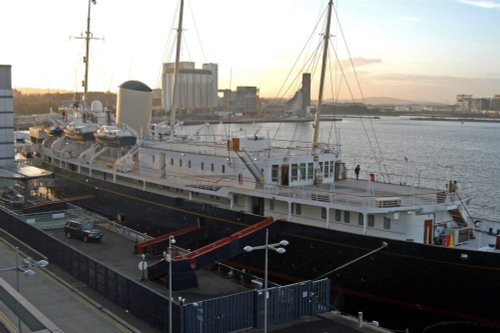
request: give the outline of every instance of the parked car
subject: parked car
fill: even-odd
[[[67,238],[71,238],[73,237],[82,239],[85,242],[92,241],[98,241],[102,238],[103,234],[102,232],[94,228],[93,224],[88,222],[83,222],[72,220],[66,222],[64,228],[64,232]]]

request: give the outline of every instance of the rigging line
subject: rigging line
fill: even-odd
[[[358,87],[363,102],[366,106],[366,100],[362,90],[358,75],[352,59],[351,53],[347,43],[343,29],[339,18],[338,13],[334,7],[335,14],[338,24],[339,30],[342,36],[344,43],[353,71]],[[370,119],[371,128],[375,139],[376,147],[377,147],[381,162],[384,168],[385,172],[387,172],[387,167],[383,159],[383,155],[377,135],[373,125],[373,121]],[[388,181],[390,184],[390,179],[388,176]],[[362,118],[360,122],[363,122]]]
[[[311,33],[304,46],[295,61],[287,76],[284,81],[282,85],[278,91],[277,96],[281,96],[281,92],[283,88],[288,81],[295,67],[301,58],[307,47],[311,42],[313,36],[316,31],[318,26],[321,21],[322,18],[325,14],[327,9],[325,7],[325,9],[321,15],[320,14],[320,19],[318,20]]]
[[[309,58],[305,61],[303,66],[297,72],[297,73],[286,90],[284,91],[282,96],[285,96],[290,90],[294,82],[298,82],[297,81],[299,77],[306,67],[307,65],[307,68],[311,68],[314,58],[319,56],[319,51],[322,45],[322,41],[320,41],[315,49],[311,54]],[[282,89],[284,85],[280,89],[280,93]],[[287,81],[289,77],[290,76],[287,76]],[[313,72],[314,74],[314,71],[310,71]]]
[[[171,26],[168,33],[163,50],[162,57],[160,63],[160,68],[159,73],[157,77],[156,84],[157,87],[160,87],[163,73],[163,63],[165,63],[172,59],[175,47],[175,43],[173,42],[174,36],[173,31],[175,31],[175,27]],[[178,13],[179,7],[179,3],[178,1],[176,7],[173,13],[172,19],[170,21],[175,26],[176,18]]]
[[[194,14],[190,1],[187,1],[190,13],[192,18],[195,31],[198,41],[204,62],[208,61],[203,47],[202,40],[200,36],[198,28],[196,22]]]
[[[387,242],[382,242],[382,246],[367,253],[361,256],[342,265],[312,280],[318,280],[323,278],[333,273],[346,267],[375,253],[380,251],[385,248],[389,246]]]
[[[329,79],[330,81],[331,93],[333,97],[333,103],[332,114],[333,118],[337,117],[336,116],[335,105],[338,105],[339,97],[339,92],[338,90],[336,94],[334,91],[334,87],[335,88],[333,76],[334,70],[333,72],[331,64],[332,65],[331,61],[328,61],[328,63],[330,71]],[[332,132],[337,133],[337,127],[335,121],[335,119],[332,119],[331,123],[330,121],[330,125],[329,136],[327,142],[328,145],[332,144]],[[333,49],[333,43],[331,42],[329,44]],[[334,62],[335,66],[336,62]]]
[[[375,149],[373,148],[373,144],[369,135],[368,134],[366,127],[363,121],[361,121],[361,124],[364,132],[367,138],[367,140],[371,150],[375,157],[376,162],[379,169],[379,172],[383,175],[380,165],[380,162],[375,153]],[[345,80],[346,85],[352,100],[354,104],[355,102],[353,95],[354,96],[350,85],[346,78],[344,70],[340,63],[339,63],[340,71],[341,69],[342,76]],[[339,62],[339,59],[336,50],[333,50],[333,51],[338,62]]]
[[[321,47],[322,43],[320,42],[318,45],[318,47],[315,52],[311,55],[316,57],[312,57],[312,58],[308,63],[312,73],[315,73],[317,67],[320,62],[321,56],[320,57],[320,52],[317,52],[320,47]],[[296,143],[298,124],[296,122],[294,133],[292,138],[288,147],[288,149],[285,155],[287,157],[289,154],[291,148],[293,148],[292,145]]]

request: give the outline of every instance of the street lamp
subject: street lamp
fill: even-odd
[[[172,244],[176,243],[174,236],[169,236],[169,241],[168,252],[164,252],[163,254],[165,258],[169,263],[169,333],[172,333],[172,309],[173,303],[172,305],[173,300],[172,293],[172,258],[173,260],[172,253]]]
[[[35,261],[29,257],[23,260],[23,264],[25,268],[21,268],[19,265],[19,249],[20,248],[16,247],[16,266],[7,268],[0,269],[0,272],[7,271],[16,271],[16,290],[18,293],[20,289],[19,286],[19,271],[22,271],[24,276],[33,277],[36,273],[31,269],[33,266],[44,267],[50,263],[46,260]],[[18,332],[21,332],[21,320],[18,313]]]
[[[281,240],[279,243],[269,244],[269,229],[266,229],[266,234],[265,245],[257,246],[246,246],[242,249],[247,252],[250,252],[254,250],[260,250],[265,249],[265,264],[264,287],[264,333],[267,333],[267,324],[268,320],[267,316],[268,296],[268,250],[272,250],[280,254],[286,253],[286,249],[282,247],[276,247],[279,246],[286,246],[290,243],[286,240]]]

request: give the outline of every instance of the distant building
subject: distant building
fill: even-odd
[[[472,95],[461,94],[457,95],[457,103],[458,111],[467,112],[468,112],[471,110],[473,95]]]
[[[302,78],[302,83],[301,87],[295,94],[292,99],[286,102],[285,108],[285,112],[292,115],[305,116],[309,109],[311,104],[311,82],[310,73],[303,73]]]
[[[221,93],[220,103],[225,111],[227,112],[234,113],[236,110],[237,97],[236,92],[233,91],[229,89],[225,89],[223,90],[219,90],[219,93]]]
[[[217,107],[218,65],[211,63],[203,64],[201,69],[195,69],[195,62],[181,62],[179,65],[177,81],[177,87],[175,99],[177,109],[183,110],[188,113],[198,112],[199,113],[207,112]],[[162,107],[167,113],[172,106],[173,83],[173,79],[175,67],[175,63],[164,63],[162,77]]]
[[[473,95],[466,95],[462,94],[457,96],[457,101],[456,105],[458,111],[467,112],[473,112],[496,111],[500,111],[500,95],[498,94],[491,98],[473,98]]]
[[[490,99],[488,98],[473,98],[471,102],[471,106],[470,111],[475,112],[487,111],[490,110]]]
[[[498,95],[494,95],[493,99],[491,101],[491,110],[496,111],[500,111],[500,94]]]
[[[13,100],[13,93],[11,83],[11,65],[0,65],[0,168],[7,169],[15,169],[14,152],[14,132],[13,113],[14,109]]]
[[[246,116],[257,116],[258,109],[260,109],[258,106],[258,91],[257,87],[245,86],[237,87],[236,94],[236,112],[241,113]]]

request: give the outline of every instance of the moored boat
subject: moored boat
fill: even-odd
[[[130,128],[125,127],[121,128],[113,125],[106,125],[101,127],[100,127],[94,135],[97,142],[101,143],[106,146],[117,147],[121,147],[134,146],[137,141],[137,137]]]
[[[64,135],[70,139],[75,141],[82,142],[94,141],[95,139],[94,135],[98,129],[98,125],[94,123],[90,123],[70,122],[66,127],[63,131],[64,131]]]

